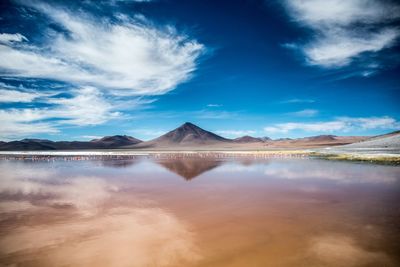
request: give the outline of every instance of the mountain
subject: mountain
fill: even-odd
[[[338,136],[332,135],[317,135],[319,136],[314,136],[302,138],[299,138],[303,141],[322,142],[328,142],[336,140],[336,137]]]
[[[398,154],[399,152],[400,154],[400,132],[395,132],[387,134],[373,137],[366,140],[350,144],[337,147],[339,149],[362,150],[378,150],[382,151],[389,150],[396,150]]]
[[[92,143],[100,145],[104,147],[119,147],[131,145],[134,145],[142,142],[142,141],[133,137],[124,135],[116,135],[114,136],[107,136],[100,139],[96,139],[89,141]]]
[[[38,150],[55,150],[57,149],[53,146],[53,142],[49,140],[35,139],[22,139],[24,140],[7,142],[0,144],[0,150],[13,151]]]
[[[312,148],[332,146],[336,146],[348,144],[358,142],[367,139],[367,137],[361,136],[346,136],[324,135],[320,135],[316,136],[313,136],[301,138],[294,139],[286,138],[277,139],[268,143],[269,147],[280,148],[294,148],[298,149],[303,148]]]
[[[128,136],[123,136],[118,135],[114,136],[108,136],[103,138],[90,141],[56,141],[56,142],[44,139],[24,139],[19,141],[15,141],[7,142],[0,143],[0,150],[11,151],[39,150],[66,150],[89,149],[109,149],[118,148],[129,145],[134,145],[139,143],[142,141],[135,138]]]
[[[246,135],[247,136],[243,136],[238,138],[233,139],[234,142],[239,143],[251,143],[264,142],[265,139],[263,138],[258,138]]]
[[[250,136],[245,136],[234,139],[228,139],[203,129],[189,122],[187,122],[177,128],[155,139],[145,142],[130,136],[123,135],[107,136],[100,139],[96,139],[89,141],[54,141],[43,139],[25,139],[18,141],[4,142],[0,142],[0,150],[7,151],[48,150],[69,150],[102,149],[154,149],[181,150],[190,149],[216,150],[220,149],[225,150],[247,150],[291,148],[299,149],[304,148],[311,148],[346,145],[363,141],[386,137],[395,137],[399,135],[399,131],[375,137],[322,135],[293,139],[287,138],[272,140],[268,137],[257,138]]]
[[[388,153],[395,154],[400,154],[400,132],[396,131],[391,133],[372,137],[358,142],[354,142],[350,144],[332,147],[326,147],[319,150],[321,152],[333,154],[354,153],[379,154],[384,154]]]
[[[187,122],[179,127],[159,137],[150,141],[141,143],[135,147],[139,148],[162,147],[190,146],[203,145],[210,145],[227,142],[231,142],[232,140],[222,137],[211,132],[205,130],[189,122]]]
[[[370,139],[379,139],[383,137],[398,136],[400,134],[400,130],[398,130],[384,134],[375,136]]]
[[[279,138],[274,140],[275,141],[290,141],[294,139],[289,138]]]

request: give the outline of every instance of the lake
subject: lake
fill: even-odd
[[[60,159],[44,161],[0,160],[0,266],[95,266],[131,267],[141,266],[368,266],[400,266],[400,167],[311,159],[257,159],[173,158],[154,159],[144,157],[135,159],[69,161]]]

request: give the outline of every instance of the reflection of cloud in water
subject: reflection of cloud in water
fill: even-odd
[[[18,212],[30,210],[31,211],[36,209],[37,208],[28,201],[23,201],[25,200],[19,201],[11,200],[9,201],[1,201],[0,204],[0,214],[3,213],[14,212]]]
[[[117,191],[118,187],[108,184],[105,180],[95,177],[75,177],[62,182],[63,183],[52,183],[51,179],[46,180],[40,179],[39,180],[31,179],[18,178],[14,176],[12,177],[5,175],[1,181],[0,188],[0,193],[3,199],[11,198],[12,199],[14,195],[19,195],[27,201],[39,198],[45,198],[46,200],[43,205],[48,205],[71,206],[75,208],[83,214],[92,214],[97,212],[97,208],[110,196],[110,192]],[[13,205],[18,211],[19,207],[18,205]],[[11,211],[9,205],[6,210]],[[1,208],[0,212],[4,212],[5,210]]]
[[[125,168],[130,167],[138,163],[138,160],[136,159],[103,159],[105,160],[100,160],[100,163],[102,166],[116,168]]]
[[[0,213],[7,222],[2,222],[7,228],[0,232],[0,257],[3,264],[21,264],[29,261],[31,266],[114,266],[118,267],[133,266],[169,266],[176,263],[183,264],[195,261],[200,257],[195,246],[194,237],[185,224],[172,214],[157,207],[144,207],[145,199],[139,199],[134,195],[121,192],[118,180],[82,175],[64,177],[59,172],[66,169],[48,169],[43,165],[37,165],[35,169],[28,168],[27,171],[14,171],[11,165],[2,165],[3,174],[0,183]],[[30,218],[28,224],[24,223],[19,218]],[[69,207],[61,210],[57,207]],[[16,214],[11,216],[5,214]]]
[[[272,161],[267,164],[261,162],[253,161],[252,163],[248,162],[244,165],[237,161],[227,162],[214,171],[220,173],[262,173],[272,178],[287,179],[315,179],[335,181],[343,183],[393,183],[399,180],[400,174],[400,169],[392,166],[380,166],[377,168],[373,165],[336,162],[317,160],[308,160],[292,160]]]
[[[224,164],[214,171],[221,173],[228,173],[247,172],[255,172],[259,171],[261,172],[265,169],[267,165],[265,164],[259,164],[255,162],[254,161],[251,165],[248,161],[245,165],[239,164],[238,163],[240,162],[232,161],[233,162],[228,162]]]
[[[345,183],[394,183],[400,178],[400,170],[397,168],[389,166],[380,166],[377,168],[373,165],[360,164],[328,162],[322,161],[317,162],[312,160],[299,160],[299,161],[280,163],[275,163],[264,169],[264,174],[273,178],[290,179],[315,179],[330,180]]]
[[[0,248],[1,254],[15,253],[17,261],[24,261],[24,257],[17,257],[18,253],[25,253],[29,251],[42,257],[33,260],[37,266],[110,266],[118,267],[133,266],[168,266],[178,263],[184,266],[184,262],[192,262],[198,260],[200,256],[196,250],[192,234],[186,228],[178,219],[162,210],[155,208],[133,208],[127,209],[123,208],[112,210],[101,216],[86,217],[63,224],[57,224],[29,226],[21,226],[6,234],[0,241]]]
[[[321,262],[318,266],[352,267],[353,266],[394,266],[387,255],[381,252],[369,251],[363,248],[359,245],[351,238],[347,236],[337,235],[328,235],[312,239],[310,250],[310,256]]]

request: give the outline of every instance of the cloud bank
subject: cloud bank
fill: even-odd
[[[392,24],[400,19],[400,6],[394,2],[390,1],[370,0],[353,0],[349,1],[343,0],[285,0],[285,6],[289,14],[294,21],[304,27],[309,29],[313,32],[313,36],[312,40],[304,44],[285,44],[286,47],[298,49],[305,55],[306,61],[309,65],[313,65],[330,68],[342,67],[348,65],[358,58],[376,53],[386,48],[392,47],[400,35],[400,30]]]
[[[310,122],[306,123],[298,122],[292,122],[276,124],[274,125],[265,127],[264,130],[265,132],[273,134],[277,133],[281,133],[285,134],[294,131],[301,131],[315,133],[323,133],[344,132],[348,132],[354,130],[358,131],[360,130],[383,129],[396,129],[400,128],[400,122],[391,117],[385,116],[383,117],[365,117],[367,118],[359,117],[361,118],[344,117],[338,118],[334,120],[321,122]]]
[[[120,117],[125,109],[132,110],[140,103],[147,102],[141,97],[165,94],[190,78],[197,67],[197,60],[205,51],[205,46],[181,33],[171,26],[157,26],[144,19],[139,19],[122,14],[116,14],[110,17],[101,17],[81,11],[72,11],[66,8],[35,1],[31,3],[25,2],[25,8],[33,10],[35,15],[47,17],[50,23],[39,32],[32,33],[32,38],[17,32],[0,33],[0,77],[19,80],[21,84],[30,79],[60,83],[65,85],[51,91],[51,95],[42,93],[45,88],[34,87],[29,90],[10,84],[0,84],[0,103],[30,103],[29,107],[1,109],[2,126],[0,130],[0,138],[4,139],[40,133],[56,133],[62,125],[84,126],[102,124],[115,117]],[[71,97],[51,97],[64,92]],[[37,36],[41,36],[41,42],[37,41]]]
[[[180,83],[184,82],[196,68],[196,60],[204,50],[204,46],[194,40],[189,40],[186,36],[177,34],[174,28],[168,27],[161,29],[142,24],[124,16],[113,22],[109,20],[93,17],[89,14],[72,14],[67,10],[52,7],[46,4],[35,4],[34,8],[50,18],[55,23],[62,27],[66,32],[53,32],[51,37],[46,40],[45,44],[37,45],[30,43],[27,38],[19,33],[1,35],[0,56],[3,60],[0,63],[0,68],[3,76],[38,78],[46,78],[81,85],[90,85],[104,88],[126,90],[128,94],[149,95],[163,94],[173,89]]]

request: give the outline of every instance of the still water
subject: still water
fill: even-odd
[[[133,160],[41,161],[36,162],[7,160],[0,161],[0,266],[83,266],[87,267],[211,266],[400,266],[400,167],[327,161],[314,159],[222,160],[210,159],[154,159],[142,158]]]

